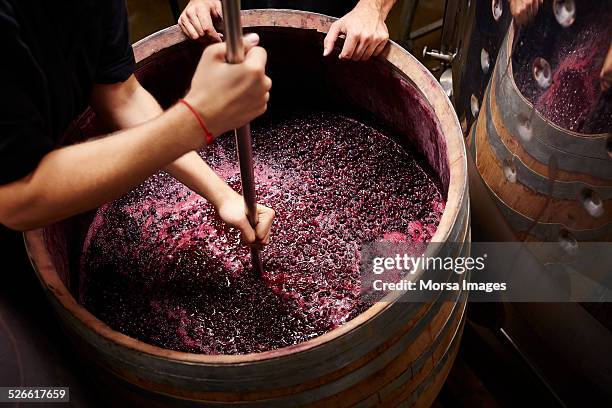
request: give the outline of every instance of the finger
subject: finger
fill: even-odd
[[[351,60],[356,61],[360,61],[364,55],[369,45],[367,40],[363,39],[361,39],[358,44],[351,58]]]
[[[213,28],[206,30],[205,34],[215,42],[222,42],[222,38],[220,34]]]
[[[265,50],[261,47],[254,46],[247,52],[244,63],[249,66],[265,72],[265,67],[267,59],[267,54]]]
[[[185,21],[183,24],[182,29],[183,27],[183,32],[189,37],[194,40],[199,38],[199,36],[196,30],[189,21]]]
[[[261,242],[269,235],[275,214],[273,210],[265,211],[260,210],[259,214],[259,218],[258,222],[256,226],[256,233],[257,241]]]
[[[266,225],[259,225],[262,224],[263,220],[260,220],[260,221],[256,227],[255,232],[256,236],[255,237],[255,242],[258,243],[265,243],[266,239],[269,238],[271,225],[272,225],[272,221],[271,219],[266,222]]]
[[[268,77],[266,76],[264,79],[264,89],[269,92],[272,86],[272,80]]]
[[[365,61],[372,57],[372,56],[380,43],[381,42],[373,40],[368,43],[368,44],[363,53],[360,60]]]
[[[261,245],[262,245],[266,246],[270,244],[270,234],[268,234],[260,241]]]
[[[340,59],[348,60],[352,58],[356,48],[358,44],[358,39],[356,35],[351,33],[348,33],[346,38],[344,44],[342,51],[339,56]]]
[[[323,56],[328,56],[332,52],[335,43],[341,31],[341,24],[337,21],[332,24],[324,40],[324,47]]]
[[[224,61],[226,60],[226,43],[216,43],[206,47],[205,52],[211,55],[213,59]],[[259,35],[252,33],[254,34],[246,34],[244,42],[245,46],[245,50],[248,58],[250,52],[254,46],[253,44],[257,44],[259,40]],[[265,67],[265,61],[264,64]]]
[[[189,11],[191,12],[187,12],[187,16],[188,20],[191,25],[195,30],[197,34],[197,38],[204,36],[205,32],[205,31],[199,18],[198,14],[194,11]]]
[[[248,33],[243,37],[244,49],[245,54],[247,54],[251,49],[259,44],[259,39],[260,41],[259,35],[255,33]]]
[[[215,17],[218,18],[222,19],[222,14],[223,16],[222,9],[222,2],[220,1],[216,1],[214,5],[214,8],[210,11],[214,11]]]
[[[373,53],[374,56],[377,56],[381,54],[385,48],[387,43],[387,41],[384,41],[377,45],[377,46],[374,52]]]
[[[210,54],[212,58],[216,60],[225,62],[226,60],[226,43],[215,43],[206,47],[204,52]]]
[[[212,39],[216,42],[222,42],[221,38],[215,29],[212,20],[210,13],[205,9],[197,9],[197,15],[198,19],[202,25],[203,33],[202,35],[206,35]]]
[[[248,245],[253,244],[256,240],[256,236],[255,232],[248,222],[242,224],[237,228],[239,228],[241,232],[240,236],[242,244],[246,244]]]

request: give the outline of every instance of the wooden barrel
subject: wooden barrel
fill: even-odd
[[[88,361],[126,386],[131,399],[146,406],[310,406],[333,407],[386,405],[429,406],[441,388],[456,355],[463,327],[467,293],[459,291],[427,303],[404,302],[408,297],[388,297],[337,329],[301,344],[276,350],[246,355],[202,355],[167,350],[147,344],[114,331],[77,303],[78,289],[75,276],[83,240],[94,213],[89,213],[25,234],[26,245],[37,273],[71,341]],[[466,154],[459,124],[450,102],[433,76],[412,56],[394,44],[389,44],[382,57],[363,63],[343,62],[336,58],[322,58],[322,40],[333,19],[312,13],[278,10],[255,10],[243,13],[244,28],[259,33],[269,55],[268,69],[274,82],[271,110],[304,105],[362,113],[400,135],[398,142],[417,146],[442,182],[447,203],[434,239],[436,253],[459,256],[469,253],[469,206],[467,188]],[[187,40],[176,26],[153,35],[135,45],[139,79],[165,106],[184,94],[204,44]],[[67,142],[78,141],[95,133],[95,117],[87,111],[66,138]],[[464,277],[453,274],[448,278],[458,282]]]
[[[555,242],[560,241],[572,245],[579,241],[606,241],[612,239],[612,157],[610,153],[611,134],[582,134],[563,129],[543,117],[521,93],[514,80],[512,63],[510,57],[516,29],[511,27],[500,50],[494,72],[482,102],[477,122],[471,131],[468,140],[478,171],[508,223],[520,239]]]

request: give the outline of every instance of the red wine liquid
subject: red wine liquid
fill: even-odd
[[[277,214],[273,227],[271,244],[263,252],[265,276],[259,277],[252,272],[249,250],[239,244],[239,232],[221,222],[208,202],[165,174],[157,174],[123,197],[100,208],[90,228],[81,261],[81,302],[95,315],[114,329],[151,344],[174,350],[210,354],[238,354],[264,351],[296,344],[328,332],[353,318],[371,305],[360,298],[359,252],[362,244],[382,239],[397,242],[426,242],[432,238],[445,207],[438,184],[414,153],[405,150],[390,138],[373,128],[339,115],[326,113],[310,113],[257,123],[253,128],[256,183],[259,202],[274,208]],[[201,154],[210,166],[234,188],[239,189],[239,175],[233,137],[223,136]]]

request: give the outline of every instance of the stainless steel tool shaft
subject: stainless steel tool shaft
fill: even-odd
[[[246,214],[250,224],[254,227],[257,222],[257,201],[255,188],[253,164],[252,143],[250,124],[244,126],[235,130],[237,150],[240,167],[242,189],[245,202]],[[226,58],[228,63],[240,63],[245,59],[240,11],[240,0],[223,0],[223,17],[225,29],[225,39],[227,46]],[[263,273],[263,268],[260,250],[253,248],[251,252],[253,268],[256,273],[261,276]]]

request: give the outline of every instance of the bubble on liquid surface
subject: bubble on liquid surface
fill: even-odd
[[[359,249],[365,244],[381,239],[402,237],[405,242],[428,242],[435,232],[444,208],[444,201],[437,182],[415,154],[373,128],[346,117],[328,113],[304,113],[282,118],[261,120],[252,125],[256,183],[259,202],[276,210],[271,244],[262,252],[265,273],[260,279],[251,272],[249,250],[240,244],[239,232],[221,222],[208,202],[166,174],[156,174],[130,193],[99,209],[89,231],[81,261],[80,301],[89,310],[113,329],[157,346],[181,351],[210,354],[239,354],[264,351],[296,344],[330,331],[355,317],[371,305],[360,297]],[[220,138],[202,153],[208,164],[235,189],[239,189],[239,174],[233,137]]]
[[[536,82],[541,89],[545,89],[549,88],[552,83],[552,72],[550,64],[544,58],[538,57],[533,62],[532,68],[533,76]]]
[[[553,11],[556,19],[559,24],[564,27],[569,27],[574,23],[576,16],[576,6],[574,0],[554,0],[553,5]]]

